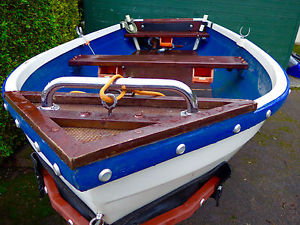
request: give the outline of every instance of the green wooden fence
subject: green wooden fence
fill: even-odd
[[[205,14],[209,14],[209,20],[226,27],[238,33],[241,27],[244,26],[244,32],[247,32],[250,26],[251,32],[248,38],[267,52],[273,57],[285,68],[286,68],[294,43],[299,25],[300,17],[300,0],[245,0],[241,1],[233,0],[186,0],[171,0],[167,1],[161,0],[128,0],[124,1],[114,0],[110,1],[100,0],[84,0],[84,15],[86,26],[86,33],[115,24],[124,19],[125,14],[129,14],[134,18],[184,18],[201,17]]]

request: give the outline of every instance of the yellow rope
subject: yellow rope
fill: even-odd
[[[165,96],[165,95],[159,92],[149,91],[144,91],[134,90],[133,92],[138,95],[144,95],[159,96]]]
[[[110,104],[114,103],[113,99],[106,95],[105,92],[107,89],[116,79],[124,77],[118,74],[116,75],[114,75],[101,89],[99,93],[101,99],[107,103],[112,103]],[[122,86],[122,92],[117,96],[117,100],[119,100],[125,95],[126,91],[126,87],[124,86]]]
[[[71,91],[68,93],[85,93],[87,92],[81,91]]]
[[[101,89],[99,93],[101,99],[107,103],[114,103],[113,99],[106,95],[105,92],[107,89],[116,79],[124,77],[118,74],[111,77],[111,78]],[[149,91],[143,91],[136,90],[132,91],[136,94],[141,95],[148,95],[161,96],[165,96],[165,95],[159,92]],[[122,86],[122,92],[117,96],[117,100],[119,100],[125,95],[126,91],[126,87],[124,86]]]

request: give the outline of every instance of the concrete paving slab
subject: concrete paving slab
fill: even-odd
[[[290,86],[291,88],[295,88],[300,87],[300,78],[294,77],[292,76],[288,76],[290,81]]]
[[[268,120],[257,135],[249,142],[234,156],[230,162],[232,169],[232,177],[225,183],[222,196],[219,207],[215,207],[215,202],[212,198],[190,218],[179,224],[182,225],[240,225],[256,225],[260,224],[273,225],[300,225],[300,119],[300,88],[292,90],[286,102],[281,109]]]

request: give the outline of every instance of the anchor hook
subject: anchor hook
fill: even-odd
[[[113,99],[113,104],[109,106],[102,98],[101,101],[101,102],[105,109],[106,108],[108,111],[108,116],[112,115],[112,110],[116,107],[117,101],[117,99],[115,95],[110,93],[107,93],[106,95],[111,98]]]
[[[248,33],[245,35],[242,34],[243,27],[243,25],[240,29],[239,33],[242,39],[243,38],[247,38],[245,37],[249,36],[251,30],[249,26]]]

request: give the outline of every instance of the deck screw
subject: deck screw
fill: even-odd
[[[239,124],[237,124],[234,128],[233,132],[235,133],[239,133],[241,129],[241,125]]]
[[[266,113],[266,118],[269,118],[271,115],[271,110],[268,110]]]
[[[110,179],[112,175],[112,171],[109,169],[103,169],[100,173],[98,177],[100,181],[105,182],[109,180],[110,180]]]
[[[185,147],[186,149],[185,144],[181,144],[177,146],[179,147],[176,148],[176,154],[178,154],[179,155],[184,153],[185,151]]]
[[[5,102],[3,105],[5,110],[8,111],[8,106]]]
[[[54,162],[53,167],[54,171],[57,176],[60,176],[61,174],[59,166],[55,163]]]
[[[38,143],[36,142],[34,142],[34,147],[37,152],[40,152],[40,147]]]
[[[20,128],[20,123],[18,119],[15,119],[15,124],[17,128]]]

